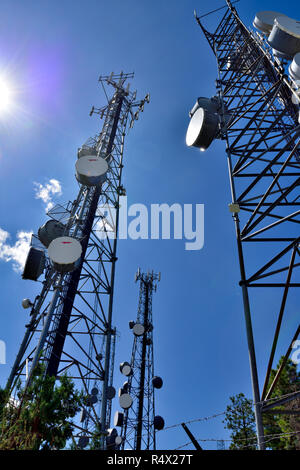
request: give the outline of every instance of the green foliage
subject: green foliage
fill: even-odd
[[[79,409],[83,399],[82,395],[75,390],[73,382],[66,376],[61,377],[58,385],[55,384],[55,377],[45,376],[43,368],[39,365],[36,369],[30,385],[25,391],[20,388],[17,394],[18,398],[18,402],[11,400],[3,390],[0,391],[0,450],[36,450],[61,449],[65,447],[67,440],[71,437],[73,429],[73,424],[71,420]]]
[[[283,414],[275,414],[263,413],[263,420],[266,439],[268,435],[275,434],[299,432],[299,435],[284,436],[271,440],[266,444],[273,450],[283,450],[300,449],[300,421],[299,416]],[[272,393],[272,397],[279,397],[299,390],[300,377],[300,373],[297,372],[297,366],[290,360],[288,360]],[[296,399],[282,406],[273,408],[273,411],[280,410],[300,410],[300,400]],[[272,369],[268,386],[269,387],[272,383],[277,372],[283,361],[283,356],[277,366],[276,370]]]
[[[255,418],[251,400],[247,399],[243,393],[238,394],[238,395],[230,397],[231,404],[227,406],[226,410],[224,423],[226,428],[232,431],[230,436],[232,440],[230,447],[231,450],[256,450]]]
[[[300,419],[297,415],[276,413],[276,411],[291,411],[296,410],[300,411],[300,399],[296,399],[281,406],[273,408],[274,413],[263,413],[263,421],[267,448],[273,450],[300,450]],[[231,403],[227,408],[224,421],[226,428],[232,431],[231,437],[232,441],[229,449],[256,449],[255,419],[252,407],[252,401],[247,398],[241,393],[235,396],[230,397]],[[272,394],[274,398],[289,394],[299,390],[300,374],[297,370],[297,366],[289,359],[282,371],[277,383]],[[276,369],[271,371],[268,389],[272,383],[277,372],[283,361],[283,356],[279,362]],[[274,435],[285,433],[286,435],[275,438]]]

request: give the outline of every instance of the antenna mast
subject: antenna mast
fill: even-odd
[[[137,318],[136,322],[130,321],[129,326],[132,331],[134,337],[132,354],[130,363],[124,362],[120,364],[120,370],[127,378],[127,380],[119,391],[119,402],[125,413],[116,411],[114,425],[122,427],[121,436],[122,440],[121,447],[124,451],[125,448],[136,450],[156,450],[156,441],[155,434],[156,430],[161,430],[164,426],[164,421],[162,417],[155,415],[154,389],[160,389],[163,384],[162,379],[154,374],[153,335],[152,296],[156,290],[157,284],[160,280],[160,273],[148,272],[142,274],[139,268],[135,280],[140,282],[139,299]]]
[[[18,354],[7,382],[6,390],[14,391],[19,378],[25,382],[26,386],[30,383],[35,365],[42,363],[47,374],[58,378],[65,373],[75,381],[76,388],[83,391],[86,396],[86,406],[82,409],[75,439],[79,448],[87,447],[94,432],[101,432],[100,448],[105,448],[105,437],[110,426],[111,402],[115,394],[112,382],[113,374],[116,329],[113,325],[112,317],[119,217],[119,199],[127,193],[121,183],[122,178],[124,143],[128,129],[138,117],[139,112],[149,100],[148,95],[142,101],[136,101],[136,92],[130,92],[128,80],[133,79],[133,73],[122,73],[98,78],[107,98],[107,104],[101,108],[92,108],[90,115],[97,114],[104,120],[102,130],[95,137],[91,137],[78,151],[76,166],[76,177],[80,187],[77,198],[63,206],[58,204],[48,212],[49,219],[33,237],[22,278],[36,281],[43,275],[42,288],[34,302],[23,300],[23,308],[31,308],[29,322]],[[105,89],[109,86],[113,90],[110,99]]]
[[[253,23],[260,33],[254,33],[243,24],[231,2],[227,0],[227,9],[215,31],[209,33],[195,13],[196,19],[217,59],[218,75],[216,82],[216,96],[209,98],[199,97],[190,114],[191,120],[187,131],[186,142],[188,146],[195,146],[204,152],[216,137],[225,141],[232,201],[228,206],[234,221],[241,277],[240,284],[242,290],[258,440],[259,449],[265,449],[262,413],[300,396],[300,390],[283,400],[276,400],[272,395],[276,384],[291,352],[293,343],[300,334],[299,325],[292,331],[283,362],[274,380],[270,384],[270,376],[289,292],[300,285],[295,277],[299,262],[299,187],[300,179],[299,116],[300,44],[299,23],[277,12],[260,12],[256,16]],[[274,331],[262,394],[260,395],[250,304],[250,293],[253,299],[258,289],[276,289],[280,296],[277,320]],[[261,307],[265,309],[269,307],[265,304]]]

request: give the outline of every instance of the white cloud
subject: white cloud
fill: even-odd
[[[16,236],[17,240],[13,246],[6,242],[10,238],[10,234],[4,230],[0,226],[0,260],[7,262],[12,261],[13,265],[13,269],[18,272],[22,271],[25,263],[30,245],[31,236],[33,232],[19,231]]]
[[[34,182],[35,198],[37,199],[41,199],[46,205],[46,212],[47,212],[55,205],[52,201],[52,195],[56,195],[60,196],[62,194],[62,190],[61,185],[59,181],[55,179],[50,179],[49,182],[44,185],[40,183]]]

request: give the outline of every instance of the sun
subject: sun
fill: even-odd
[[[0,77],[0,113],[8,111],[10,108],[12,103],[11,100],[11,95],[12,95],[10,86],[6,80]]]

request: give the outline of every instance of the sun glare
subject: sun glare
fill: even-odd
[[[9,110],[11,103],[11,90],[8,84],[4,79],[0,78],[0,111],[1,113],[6,111]]]

